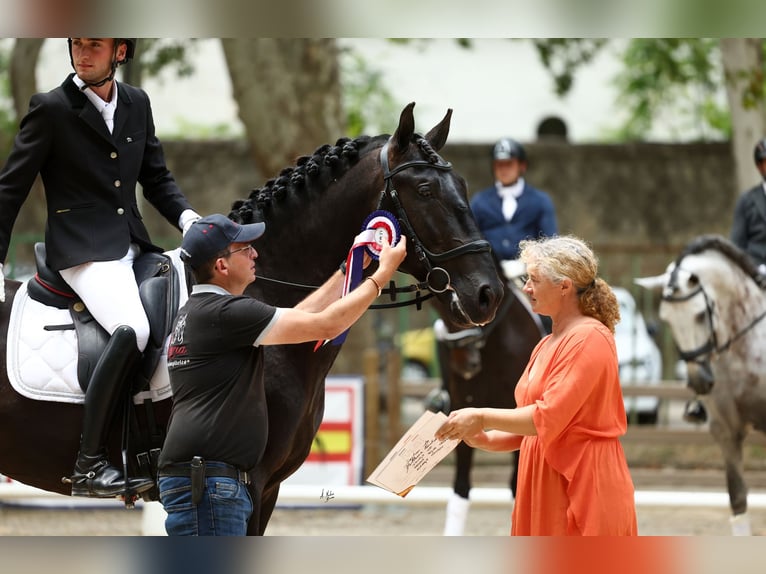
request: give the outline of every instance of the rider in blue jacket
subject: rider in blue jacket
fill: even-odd
[[[524,265],[518,259],[519,241],[557,235],[558,229],[554,205],[548,194],[529,185],[524,178],[527,167],[527,157],[524,147],[516,140],[506,137],[497,141],[492,150],[493,171],[495,179],[494,185],[476,193],[471,200],[471,208],[480,230],[491,245],[507,279],[516,280],[525,274]],[[541,320],[546,331],[550,331],[550,318],[541,316]]]
[[[524,239],[557,235],[558,229],[553,202],[548,194],[529,185],[524,178],[527,167],[527,157],[523,145],[510,138],[502,138],[493,147],[492,155],[495,184],[476,193],[471,200],[471,208],[480,229],[500,261],[518,259],[518,243]]]

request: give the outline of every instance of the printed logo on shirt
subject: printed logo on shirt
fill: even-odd
[[[167,353],[168,361],[168,368],[172,368],[182,366],[188,364],[188,359],[185,358],[187,351],[186,345],[184,343],[184,335],[187,315],[184,314],[179,316],[172,334]]]

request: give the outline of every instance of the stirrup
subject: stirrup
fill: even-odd
[[[72,484],[72,496],[79,496],[95,498],[112,498],[121,497],[130,498],[154,487],[154,481],[147,477],[126,479],[121,471],[111,465],[106,458],[95,461],[85,472],[78,472],[76,464],[74,475],[64,481]]]

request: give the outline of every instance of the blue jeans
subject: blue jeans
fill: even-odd
[[[245,536],[249,519],[253,511],[253,504],[246,486],[234,478],[207,476],[202,498],[198,505],[193,505],[191,499],[191,479],[187,477],[159,477],[160,500],[167,514],[165,524],[166,532],[171,536]]]

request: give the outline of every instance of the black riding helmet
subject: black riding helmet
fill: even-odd
[[[94,87],[99,87],[112,80],[114,77],[117,67],[126,63],[134,57],[137,40],[136,38],[114,38],[114,49],[111,66],[111,70],[110,75],[98,82],[94,83],[86,83],[87,86]],[[126,54],[123,60],[117,61],[116,57],[119,46],[123,41],[126,45]],[[72,55],[72,38],[67,38],[70,63],[74,69],[75,68]]]
[[[492,150],[492,160],[506,160],[514,158],[520,161],[526,161],[526,153],[524,148],[518,141],[506,137],[497,141]]]
[[[756,164],[760,164],[766,157],[766,138],[762,138],[762,139],[758,141],[754,149],[754,160]]]

